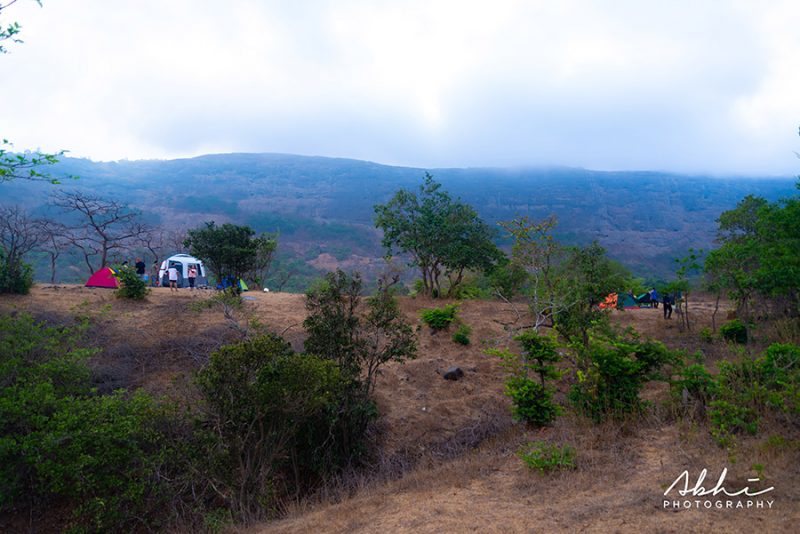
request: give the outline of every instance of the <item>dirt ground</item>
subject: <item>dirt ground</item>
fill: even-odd
[[[713,443],[705,429],[677,418],[662,406],[667,394],[663,385],[651,385],[643,395],[657,406],[649,415],[634,420],[596,425],[568,413],[558,419],[553,427],[535,432],[510,420],[508,400],[503,393],[504,374],[497,358],[484,354],[487,347],[507,346],[511,340],[504,326],[517,316],[507,303],[469,300],[460,304],[459,315],[472,329],[470,346],[454,344],[448,332],[434,334],[419,321],[419,309],[443,303],[403,297],[400,305],[410,323],[418,326],[420,351],[417,360],[386,366],[375,391],[381,413],[378,476],[366,477],[344,499],[318,498],[289,505],[285,519],[250,528],[246,532],[684,532],[797,532],[800,516],[800,446],[768,447],[763,439],[746,440],[733,458]],[[196,305],[211,295],[204,291],[172,293],[157,287],[144,302],[126,302],[115,298],[110,290],[68,286],[35,286],[30,296],[0,297],[0,312],[17,313],[24,310],[44,319],[64,321],[83,316],[92,318],[91,339],[105,350],[93,361],[100,388],[133,387],[190,401],[192,376],[214,348],[239,338],[236,327],[217,309],[202,309]],[[693,483],[703,468],[708,468],[712,486],[723,467],[729,468],[725,486],[737,490],[746,486],[756,464],[764,465],[763,475],[774,490],[765,495],[773,506],[765,509],[664,509],[664,492],[682,471],[688,469]],[[660,308],[613,312],[613,321],[665,342],[669,347],[704,352],[711,363],[728,353],[724,344],[703,342],[697,332],[709,323],[713,302],[702,298],[693,309],[698,322],[693,333],[679,331],[676,320],[664,321]],[[286,338],[299,351],[302,347],[303,295],[247,292],[244,311],[237,316],[239,327],[254,319]],[[545,476],[527,469],[515,454],[519,447],[532,439],[571,444],[577,451],[576,470]],[[452,366],[460,366],[466,375],[459,381],[443,380],[442,373]]]

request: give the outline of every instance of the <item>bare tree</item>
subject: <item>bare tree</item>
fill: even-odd
[[[66,227],[62,224],[56,221],[49,219],[41,219],[36,221],[39,234],[39,241],[38,250],[47,253],[50,260],[51,275],[50,282],[54,286],[56,282],[57,261],[61,253],[67,249],[70,243],[67,237]]]
[[[171,251],[175,253],[183,253],[188,252],[188,250],[184,243],[188,236],[188,227],[182,227],[166,231],[164,235],[165,245],[170,248]]]
[[[68,241],[82,252],[86,264],[91,274],[109,263],[109,255],[130,249],[150,230],[140,219],[140,213],[123,203],[113,199],[107,199],[85,192],[73,191],[56,193],[53,197],[52,204],[78,216],[81,222],[65,226]]]
[[[556,267],[563,259],[564,248],[553,238],[553,230],[557,223],[556,217],[552,216],[536,223],[526,216],[499,224],[515,239],[512,251],[512,262],[521,267],[527,274],[527,294],[528,306],[533,319],[533,324],[517,325],[522,319],[522,314],[510,299],[497,288],[496,295],[511,306],[517,317],[515,321],[505,326],[514,334],[520,330],[530,328],[537,332],[543,326],[553,326],[555,317],[558,313],[575,305],[576,301],[557,289]]]
[[[18,206],[2,206],[0,210],[0,246],[3,252],[5,267],[9,274],[18,274],[23,272],[23,262],[24,256],[32,251],[37,247],[40,237],[35,220],[30,217],[27,212]]]
[[[159,263],[161,259],[167,255],[168,248],[166,232],[162,229],[158,228],[151,228],[144,232],[140,238],[140,245],[152,254],[154,262]]]

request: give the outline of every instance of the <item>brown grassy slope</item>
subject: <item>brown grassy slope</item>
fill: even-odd
[[[767,446],[765,437],[743,440],[735,462],[711,440],[706,429],[676,419],[667,411],[659,408],[652,414],[630,421],[597,425],[570,414],[558,419],[553,428],[531,432],[519,424],[456,459],[425,466],[396,481],[370,483],[342,502],[297,506],[287,519],[251,529],[258,533],[351,532],[600,532],[796,532],[800,514],[799,441],[785,448]],[[747,479],[756,475],[751,466],[762,463],[772,491],[773,510],[664,510],[663,492],[685,468],[695,477],[704,467],[717,476],[724,467],[728,468],[727,486],[736,490],[748,485]],[[634,327],[646,336],[664,340],[670,347],[705,351],[709,360],[718,359],[726,350],[717,342],[708,345],[695,333],[679,331],[675,320],[665,321],[660,310],[645,309],[613,313],[616,324]],[[544,476],[526,469],[515,453],[522,443],[538,440],[572,444],[579,452],[577,470],[561,474]],[[696,331],[710,323],[711,302],[703,301],[693,308],[697,314]],[[643,396],[657,402],[665,401],[666,389],[652,385]],[[481,325],[491,318],[491,307],[502,308],[498,303],[483,303]],[[765,436],[774,430],[786,433],[784,428],[764,428]],[[465,317],[469,313],[471,302],[464,306]],[[489,387],[498,393],[498,383]]]
[[[40,318],[60,322],[70,321],[79,316],[91,317],[90,342],[104,349],[92,362],[102,386],[109,390],[119,387],[138,388],[178,398],[192,395],[190,384],[193,372],[206,361],[209,353],[222,344],[235,341],[238,335],[228,324],[219,309],[196,310],[192,305],[211,296],[211,292],[181,290],[175,294],[164,288],[155,288],[143,303],[115,299],[112,290],[74,286],[45,287],[36,285],[29,296],[0,296],[0,312],[27,311]],[[410,323],[419,326],[419,358],[403,364],[387,365],[379,378],[376,395],[381,415],[381,458],[408,463],[424,453],[448,455],[464,446],[472,446],[487,434],[508,427],[511,423],[506,399],[502,394],[502,373],[497,361],[483,354],[483,345],[475,343],[467,347],[452,342],[449,331],[432,335],[429,328],[421,326],[418,316],[419,308],[443,303],[401,298],[401,309]],[[302,322],[306,315],[303,296],[298,294],[249,292],[245,294],[244,313],[238,316],[242,323],[255,319],[286,338],[296,350],[302,350],[304,336]],[[472,339],[505,339],[503,327],[493,319],[510,320],[513,314],[498,303],[473,301],[462,304],[462,320],[473,327]],[[454,364],[464,369],[466,377],[459,382],[445,381],[440,374]]]
[[[301,503],[293,508],[286,519],[256,528],[252,532],[678,532],[687,531],[744,532],[794,532],[800,518],[800,456],[797,445],[767,447],[764,438],[745,440],[734,464],[710,439],[704,428],[680,422],[663,409],[638,420],[596,426],[571,414],[559,418],[553,428],[535,432],[510,423],[508,401],[502,393],[504,376],[497,360],[482,353],[485,345],[504,345],[509,339],[500,323],[512,321],[514,314],[504,303],[471,301],[461,304],[461,316],[473,329],[473,344],[466,348],[452,342],[448,332],[432,335],[427,328],[420,328],[420,358],[402,365],[388,364],[376,389],[381,415],[381,458],[391,467],[411,470],[399,480],[389,481],[379,476],[341,502]],[[192,311],[190,304],[207,297],[209,293],[181,291],[178,295],[158,288],[142,303],[119,301],[107,290],[69,286],[58,288],[36,287],[28,297],[0,297],[0,312],[24,310],[52,320],[66,320],[78,314],[93,317],[92,337],[105,350],[92,362],[104,380],[118,386],[139,387],[185,400],[192,395],[191,376],[214,347],[237,338],[218,310]],[[728,466],[730,487],[743,487],[754,463],[764,464],[769,483],[775,487],[773,510],[666,511],[661,508],[662,492],[684,468],[696,473],[706,466],[713,474]],[[245,305],[246,312],[286,338],[298,349],[302,348],[303,299],[301,295],[250,293]],[[661,339],[674,348],[703,349],[713,360],[727,352],[718,342],[708,346],[694,333],[679,332],[675,322],[663,321],[660,310],[614,312],[615,323],[630,325],[646,335]],[[534,438],[573,444],[579,452],[577,471],[545,477],[528,471],[514,453],[521,444]],[[411,324],[419,324],[418,309],[442,303],[402,298],[401,307]],[[439,373],[451,365],[460,365],[467,373],[460,382],[444,381]],[[651,387],[644,395],[657,403],[665,398],[664,388]],[[708,321],[709,303],[699,305],[701,325]]]

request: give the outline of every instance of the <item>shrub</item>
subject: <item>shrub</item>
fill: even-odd
[[[523,354],[516,354],[506,350],[490,349],[487,353],[502,358],[504,367],[508,370],[510,375],[506,382],[505,392],[512,400],[512,413],[515,419],[529,423],[535,426],[544,426],[552,422],[561,413],[561,408],[553,400],[553,388],[546,384],[546,380],[559,379],[563,375],[552,365],[561,359],[556,349],[556,343],[553,338],[539,335],[536,331],[530,330],[514,338],[522,344]],[[539,376],[538,382],[530,378],[531,373]]]
[[[756,434],[758,429],[758,418],[756,412],[750,408],[732,403],[724,400],[717,400],[710,403],[709,416],[712,427],[711,434],[720,446],[724,447],[728,447],[732,445],[734,440],[733,435],[737,433],[746,432],[752,435]]]
[[[55,500],[69,504],[73,511],[74,527],[95,531],[150,529],[158,526],[174,490],[167,481],[177,473],[174,443],[180,442],[168,434],[177,426],[168,407],[158,405],[143,392],[130,397],[121,391],[109,396],[96,394],[91,387],[90,371],[83,361],[96,351],[80,347],[83,327],[56,328],[37,323],[28,315],[0,318],[0,471],[0,512],[19,506],[46,506]]]
[[[15,294],[27,294],[33,284],[33,272],[31,266],[25,263],[19,263],[9,262],[4,252],[0,249],[0,294],[6,293]]]
[[[723,339],[733,342],[743,344],[747,343],[748,337],[746,326],[740,319],[735,319],[725,324],[722,325],[720,329],[720,333]]]
[[[471,329],[467,324],[462,323],[457,330],[452,334],[452,340],[457,343],[465,346],[470,344],[469,336],[471,333]]]
[[[569,445],[558,446],[549,444],[541,441],[534,441],[521,448],[517,454],[523,461],[528,468],[538,470],[543,473],[559,470],[575,469],[576,465],[575,461],[576,457],[575,449]]]
[[[380,287],[376,294],[366,299],[366,310],[361,310],[363,302],[359,297],[362,286],[360,275],[356,272],[352,277],[339,270],[329,274],[306,293],[306,307],[308,315],[303,324],[309,335],[304,345],[307,352],[335,360],[349,379],[362,384],[367,394],[371,393],[380,367],[388,361],[402,362],[406,359],[416,357],[417,344],[413,330],[403,317],[393,293],[388,288]]]
[[[682,396],[684,391],[691,398],[698,402],[701,407],[705,407],[716,395],[718,390],[718,385],[715,379],[702,364],[693,364],[686,367],[680,371],[679,376],[672,384],[673,393],[677,396]]]
[[[448,328],[452,322],[456,321],[457,311],[457,305],[452,304],[439,308],[424,309],[420,311],[420,315],[423,322],[435,331],[443,330]]]
[[[115,276],[119,282],[120,286],[115,292],[118,297],[136,300],[143,300],[150,291],[146,284],[136,273],[134,269],[129,266],[123,266],[115,269]]]
[[[700,339],[705,342],[708,343],[712,343],[713,341],[713,335],[712,331],[710,327],[703,327],[699,332]]]
[[[668,350],[660,343],[652,341],[639,342],[636,338],[626,339],[613,336],[607,337],[592,337],[587,348],[576,344],[579,357],[578,383],[573,386],[568,397],[577,409],[597,422],[610,415],[618,417],[641,410],[642,404],[639,394],[645,382],[651,380],[664,380],[663,367],[680,362],[678,355]]]
[[[560,413],[560,408],[553,400],[553,393],[551,389],[532,379],[522,376],[513,376],[506,382],[505,393],[511,398],[513,405],[512,412],[515,419],[529,423],[535,426],[545,426],[553,421]]]
[[[216,486],[225,488],[224,493],[230,496],[228,505],[242,519],[250,520],[265,517],[274,506],[277,481],[289,474],[289,465],[299,468],[287,482],[301,492],[308,477],[322,474],[313,472],[315,468],[324,468],[314,456],[329,457],[325,454],[333,443],[332,436],[348,385],[334,361],[309,355],[295,354],[287,343],[274,334],[265,336],[226,346],[213,353],[208,366],[198,373],[197,381],[208,408],[208,417],[214,433],[220,438],[216,444],[219,464],[212,474]]]

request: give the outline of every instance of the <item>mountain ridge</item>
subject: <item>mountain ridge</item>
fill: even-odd
[[[686,250],[713,247],[717,216],[750,193],[774,200],[795,193],[794,182],[788,178],[731,177],[687,175],[654,171],[599,171],[568,167],[506,168],[452,168],[430,169],[394,166],[354,159],[272,153],[207,154],[184,159],[98,162],[80,158],[66,158],[50,169],[54,175],[76,174],[81,178],[58,187],[91,191],[97,195],[118,198],[141,210],[149,223],[171,229],[197,226],[209,220],[247,224],[259,231],[278,231],[281,236],[281,262],[301,272],[306,279],[321,273],[314,265],[332,266],[331,257],[345,266],[356,264],[368,271],[379,268],[382,252],[379,233],[373,227],[373,205],[387,201],[398,188],[415,189],[427,171],[454,197],[472,205],[489,224],[526,215],[537,220],[555,214],[559,221],[556,237],[575,245],[597,239],[614,257],[645,277],[669,277],[673,259],[685,255]],[[56,190],[53,185],[16,181],[2,185],[5,203],[19,203],[39,214],[55,214],[47,205],[49,195]]]

